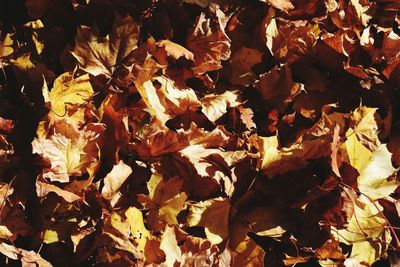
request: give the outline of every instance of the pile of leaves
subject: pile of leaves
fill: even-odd
[[[4,0],[0,5],[0,240],[1,266],[177,266],[321,266],[325,267],[396,266],[400,265],[400,181],[397,175],[400,158],[400,2],[395,0],[32,0]]]

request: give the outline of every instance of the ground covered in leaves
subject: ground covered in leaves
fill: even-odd
[[[400,193],[397,173],[400,162],[400,18],[400,2],[395,0],[128,0],[2,0],[0,11],[0,266],[259,266],[320,266],[325,267],[400,266]]]

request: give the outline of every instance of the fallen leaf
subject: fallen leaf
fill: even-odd
[[[64,190],[54,185],[49,183],[43,182],[38,179],[36,182],[36,191],[38,198],[42,198],[46,196],[51,192],[52,192],[63,198],[65,201],[69,202],[73,202],[79,200],[81,200],[81,197],[73,193],[66,190]]]
[[[215,198],[193,204],[190,205],[190,212],[187,218],[187,226],[201,226],[205,228],[205,232],[208,239],[214,244],[218,244],[225,240],[228,236],[229,232],[228,227],[228,218],[230,206],[228,199],[219,198]]]
[[[138,195],[138,200],[145,208],[149,210],[148,220],[153,230],[160,231],[167,225],[178,225],[177,215],[186,208],[187,193],[183,192],[183,181],[178,176],[165,181],[160,174],[153,174],[147,184],[149,195],[144,195],[142,194]]]
[[[68,137],[60,133],[56,132],[47,139],[45,138],[35,138],[32,143],[33,153],[37,153],[50,162],[51,167],[48,169],[43,171],[43,177],[51,180],[65,183],[70,181],[70,176],[80,176],[88,172],[92,165],[97,163],[98,159],[98,151],[99,147],[96,143],[100,138],[104,130],[104,126],[101,124],[89,124],[81,131],[77,131],[71,127],[68,132]]]
[[[165,262],[167,266],[174,266],[176,262],[180,263],[182,255],[180,248],[178,246],[175,234],[174,228],[172,227],[166,226],[166,227],[162,236],[161,239],[160,247],[164,252],[166,256],[166,260]]]
[[[206,72],[217,70],[222,68],[221,61],[229,58],[231,53],[230,46],[231,41],[225,32],[221,19],[224,15],[221,10],[217,9],[215,16],[216,22],[212,23],[212,18],[207,18],[205,13],[201,13],[197,20],[196,25],[187,40],[187,48],[194,53],[194,67],[192,68],[195,74],[202,74]]]
[[[217,120],[227,112],[227,108],[232,107],[238,107],[241,103],[236,92],[227,91],[222,94],[210,94],[205,96],[201,101],[202,111],[211,122],[215,122]]]
[[[78,62],[80,67],[87,72],[93,75],[104,75],[109,78],[112,77],[114,71],[117,65],[121,64],[131,51],[137,48],[139,33],[139,27],[130,16],[125,17],[118,17],[114,22],[111,33],[105,37],[101,37],[98,31],[98,29],[85,26],[81,26],[78,31],[75,41],[76,45],[74,50],[72,53]]]
[[[104,179],[104,185],[101,190],[101,194],[106,198],[111,199],[118,191],[122,185],[126,180],[132,173],[133,172],[130,166],[126,165],[121,159],[118,164],[114,166],[110,173],[108,173],[106,177]]]

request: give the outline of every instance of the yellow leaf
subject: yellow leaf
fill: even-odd
[[[229,230],[228,229],[228,218],[230,206],[228,199],[224,199],[222,197],[211,199],[199,202],[190,206],[190,212],[187,218],[187,224],[189,227],[194,226],[201,226],[205,228],[205,232],[208,239],[214,244],[218,244],[228,237]]]
[[[32,40],[35,45],[38,54],[39,56],[42,52],[44,48],[44,44],[43,41],[39,40],[39,38],[37,30],[40,29],[44,28],[44,26],[41,20],[37,20],[35,21],[31,21],[23,25],[32,29]]]
[[[360,106],[351,113],[350,120],[350,127],[354,129],[355,134],[360,142],[365,146],[372,151],[381,143],[378,137],[378,132],[379,128],[377,123],[377,119],[380,120],[379,116],[376,112],[378,108],[371,108]]]
[[[48,97],[51,110],[48,114],[51,126],[56,121],[66,119],[68,123],[79,126],[85,122],[84,117],[86,108],[90,108],[89,101],[94,92],[89,81],[89,75],[83,75],[75,79],[72,72],[67,72],[58,77],[54,82],[53,89],[48,93]],[[46,89],[44,89],[44,99],[47,96]]]
[[[111,214],[110,220],[112,227],[116,228],[127,240],[131,235],[134,241],[137,245],[139,251],[143,253],[147,240],[151,235],[144,225],[143,218],[141,211],[134,207],[130,207],[125,211],[126,220],[122,220],[122,218],[119,214],[115,212]]]
[[[58,234],[56,231],[52,230],[45,230],[44,234],[43,235],[43,242],[47,244],[49,244],[54,243],[59,241]]]
[[[388,179],[397,172],[397,169],[392,166],[391,158],[392,154],[388,150],[385,144],[381,144],[373,153],[370,161],[365,169],[361,173],[357,180],[359,190],[374,200],[386,197],[393,193],[400,184],[394,177],[390,180]]]
[[[110,220],[111,226],[118,230],[121,233],[126,237],[129,237],[130,233],[130,227],[129,223],[125,220],[126,221],[123,221],[121,216],[118,213],[114,212],[113,212],[110,217]]]
[[[9,229],[5,226],[4,225],[0,225],[0,238],[3,239],[9,239],[13,235]]]
[[[338,230],[333,227],[331,232],[333,236],[337,238],[339,242],[342,242],[349,245],[353,245],[351,257],[361,262],[365,262],[371,265],[381,257],[385,252],[388,246],[382,244],[382,240],[386,240],[384,244],[390,244],[391,238],[389,230],[387,227],[386,219],[382,216],[380,210],[384,209],[377,202],[373,203],[365,198],[361,197],[355,201],[354,209],[354,213],[349,222],[347,228]]]
[[[147,240],[151,237],[150,233],[146,228],[143,221],[143,216],[141,211],[134,207],[130,207],[125,213],[125,215],[127,219],[126,220],[130,227],[130,232],[138,246],[139,250],[142,252],[144,252]]]
[[[241,266],[256,267],[263,266],[264,264],[265,251],[253,241],[250,237],[246,236],[244,240],[239,243],[232,252],[233,262],[232,266],[235,267],[243,267]]]
[[[147,209],[149,209],[148,221],[154,230],[162,230],[166,224],[171,225],[178,224],[176,217],[182,210],[186,208],[186,203],[187,196],[185,192],[181,192],[183,184],[183,180],[178,177],[171,178],[167,181],[163,180],[161,175],[157,174],[153,174],[150,180],[148,181],[147,186],[149,192],[148,196],[142,194],[138,195],[138,201]]]
[[[15,34],[11,33],[7,33],[4,38],[0,43],[0,58],[8,56],[14,52],[13,45],[14,42],[12,38],[11,37]],[[1,60],[0,62],[0,67],[1,65]]]
[[[280,237],[287,231],[280,226],[278,226],[270,229],[269,229],[257,232],[255,233],[260,236],[276,237]]]
[[[345,144],[350,163],[351,166],[354,167],[360,174],[363,171],[371,159],[372,155],[372,152],[365,147],[361,142],[359,142],[355,133],[352,129],[349,129],[346,133],[347,140],[346,140]]]

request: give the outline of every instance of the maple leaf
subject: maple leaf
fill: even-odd
[[[367,26],[369,21],[373,17],[371,13],[372,9],[372,7],[371,3],[367,0],[351,0],[350,3],[352,8],[354,9],[356,18],[363,26]]]
[[[202,74],[206,72],[217,70],[222,68],[221,61],[229,59],[231,53],[230,46],[230,41],[231,41],[224,31],[224,26],[221,19],[225,16],[221,10],[217,9],[214,17],[217,21],[214,26],[211,18],[207,18],[205,13],[201,13],[197,20],[196,25],[187,40],[187,48],[194,53],[194,67],[192,68],[195,74]]]
[[[210,94],[203,97],[201,101],[202,111],[211,122],[214,122],[227,112],[228,107],[236,107],[242,104],[240,103],[238,97],[237,92],[226,91],[222,94]]]
[[[70,176],[80,176],[88,172],[98,162],[98,152],[99,148],[96,142],[99,142],[104,131],[104,126],[101,124],[88,124],[80,132],[72,128],[63,130],[67,131],[65,135],[63,133],[55,132],[48,139],[44,138],[35,138],[32,143],[33,153],[37,153],[50,162],[51,167],[43,172],[43,177],[51,180],[65,183],[70,181]]]
[[[281,111],[285,108],[287,104],[291,102],[295,96],[299,94],[302,88],[301,84],[293,82],[291,72],[289,66],[284,66],[283,68],[279,69],[276,68],[267,73],[260,75],[259,79],[256,83],[256,88],[260,93],[264,101]]]
[[[165,225],[178,225],[177,215],[186,208],[187,193],[182,192],[183,186],[183,181],[179,177],[175,177],[168,180],[164,181],[161,175],[157,174],[153,174],[147,184],[149,195],[144,195],[142,194],[138,195],[138,200],[145,208],[149,210],[148,220],[153,230],[159,231],[163,229]]]
[[[153,52],[154,56],[156,57],[160,64],[164,65],[168,65],[168,58],[172,58],[173,60],[177,60],[182,57],[193,62],[194,58],[194,54],[182,46],[169,40],[162,40],[158,42],[157,41],[156,46],[157,48],[155,52]]]
[[[190,204],[190,212],[187,218],[187,226],[201,226],[205,228],[205,232],[208,239],[214,244],[218,244],[227,238],[229,233],[228,224],[228,218],[230,207],[229,201],[220,197],[218,198],[211,199],[193,204]]]
[[[247,157],[249,155],[244,151],[222,151],[219,149],[205,148],[197,143],[179,151],[180,155],[188,159],[193,165],[196,171],[201,177],[213,179],[224,191],[228,196],[232,196],[234,189],[234,183],[236,182],[237,178],[233,169],[235,164]]]
[[[394,32],[395,31],[391,31],[387,33],[385,33],[385,35],[380,53],[384,56],[387,61],[385,68],[382,72],[382,74],[386,76],[386,77],[394,80],[395,78],[396,73],[396,69],[398,70],[400,66],[399,55],[400,52],[398,48],[400,43],[400,38],[399,34]],[[391,74],[393,73],[394,75]]]
[[[328,156],[331,154],[331,147],[330,143],[333,138],[335,128],[337,124],[340,127],[344,127],[344,121],[343,114],[337,113],[332,114],[328,115],[323,114],[321,118],[310,128],[302,133],[292,145],[288,147],[280,147],[278,136],[262,137],[255,135],[251,136],[250,140],[260,153],[258,165],[264,173],[271,177],[281,173],[284,169],[285,172],[302,168],[307,165],[307,160]]]
[[[192,266],[196,264],[200,264],[204,266],[208,265],[211,263],[218,264],[218,266],[228,266],[231,264],[230,253],[226,250],[221,253],[217,246],[206,239],[194,237],[188,235],[184,241],[183,245],[180,246],[182,254],[181,266]],[[227,259],[223,259],[224,253],[228,255]]]
[[[138,144],[132,145],[132,149],[135,149],[140,156],[144,158],[157,157],[169,153],[177,152],[190,145],[201,145],[206,148],[219,146],[226,147],[233,136],[222,126],[217,126],[214,130],[210,132],[198,127],[192,122],[188,130],[180,129],[176,131],[168,130],[155,123],[144,126],[139,136],[143,140]]]
[[[108,173],[106,177],[104,179],[104,185],[101,190],[101,193],[105,198],[112,199],[113,197],[118,191],[122,185],[126,180],[132,173],[132,171],[131,167],[127,165],[121,160],[118,164],[114,166],[110,173]]]
[[[294,9],[294,7],[290,0],[260,0],[261,2],[265,2],[269,4],[275,8],[283,11],[287,12]]]
[[[116,68],[129,54],[133,50],[137,48],[139,33],[139,27],[130,16],[125,17],[117,17],[112,27],[111,33],[105,37],[101,37],[97,29],[85,26],[81,26],[78,31],[75,41],[76,45],[74,50],[72,53],[78,62],[80,67],[87,72],[95,76],[100,75],[104,75],[109,78],[112,76]]]
[[[233,84],[239,84],[245,86],[249,85],[257,76],[252,72],[251,67],[257,64],[261,63],[263,54],[259,51],[255,49],[244,47],[242,47],[234,53],[230,60],[231,71],[230,78],[230,82]]]
[[[283,23],[278,23],[274,16],[275,12],[270,11],[265,23],[265,37],[267,42],[267,46],[274,56],[281,61],[291,64],[311,52],[320,33],[320,31],[317,25],[312,25],[308,24],[304,21],[286,21]]]
[[[284,220],[282,215],[285,212],[275,207],[258,207],[251,210],[246,210],[236,215],[230,222],[230,233],[231,231],[229,247],[230,247],[232,251],[234,266],[242,266],[243,264],[251,266],[257,266],[263,262],[265,253],[247,234],[250,231],[262,236],[279,237],[285,232],[281,225]]]
[[[22,266],[30,267],[34,266],[45,267],[52,267],[53,265],[49,262],[44,259],[37,253],[33,251],[28,251],[8,244],[4,242],[0,243],[0,253],[1,253],[11,259],[17,260],[21,259]]]
[[[124,240],[130,242],[127,240],[131,237],[137,246],[139,251],[143,253],[146,245],[147,240],[150,236],[150,232],[146,228],[143,221],[143,216],[141,211],[134,207],[130,207],[125,211],[125,215],[126,219],[124,221],[118,213],[113,212],[110,217],[110,222],[111,226],[120,232],[124,236]],[[122,245],[122,247],[126,247],[122,244],[127,244],[127,249],[134,246],[123,241],[118,241],[118,238],[109,233],[111,237]]]
[[[73,193],[66,190],[64,190],[52,184],[45,182],[39,180],[41,179],[37,179],[36,184],[36,192],[38,197],[41,198],[46,196],[51,192],[52,192],[63,198],[65,201],[69,202],[73,202],[81,199],[81,197]]]
[[[85,75],[75,78],[73,77],[73,73],[67,72],[58,77],[54,82],[54,86],[50,92],[45,81],[42,89],[42,93],[46,104],[50,110],[45,119],[41,121],[37,130],[37,135],[40,137],[44,136],[47,131],[53,126],[61,128],[64,121],[76,127],[82,126],[85,122],[85,113],[87,109],[93,111],[95,108],[89,103],[90,99],[94,92],[89,81],[89,76]]]
[[[389,244],[391,240],[391,236],[389,231],[386,227],[387,222],[378,209],[383,208],[377,203],[373,203],[369,200],[364,198],[358,198],[354,204],[354,213],[346,228],[338,230],[332,227],[332,235],[337,236],[339,241],[353,246],[352,248],[351,257],[361,262],[364,262],[371,265],[381,257],[385,252],[387,244]],[[385,243],[381,243],[381,240],[385,240]]]
[[[392,166],[391,156],[393,155],[387,149],[386,144],[382,144],[373,152],[369,151],[361,142],[357,140],[355,133],[352,129],[349,129],[347,133],[348,138],[345,143],[350,164],[359,172],[357,182],[359,190],[373,200],[386,197],[393,193],[400,184],[396,179],[390,179],[398,170]]]
[[[363,145],[367,146],[370,150],[374,150],[381,143],[378,137],[378,131],[379,127],[378,124],[380,120],[379,116],[376,112],[378,108],[371,108],[360,106],[355,110],[351,113],[350,120],[350,127],[354,129],[354,133]]]
[[[147,107],[147,111],[164,125],[167,121],[175,116],[175,115],[184,113],[189,110],[195,110],[200,106],[200,102],[193,90],[189,88],[179,89],[174,86],[174,82],[165,77],[157,77],[152,81],[150,80],[145,82],[137,88],[141,96]],[[161,86],[159,89],[155,88],[153,81]]]
[[[42,52],[44,48],[44,44],[39,35],[39,31],[42,30],[43,30],[44,26],[43,22],[40,20],[35,20],[37,21],[32,21],[25,24],[24,26],[30,29],[32,41],[35,46],[37,54],[40,55]]]
[[[7,60],[8,62],[7,57],[8,57],[13,54],[14,50],[13,45],[14,47],[14,42],[12,38],[14,34],[12,33],[7,33],[2,39],[0,43],[0,67],[4,67],[4,66],[8,65]],[[1,30],[0,33],[2,33]]]
[[[166,226],[163,234],[161,238],[160,247],[164,252],[166,256],[166,260],[165,262],[167,266],[174,266],[176,262],[180,262],[181,260],[182,254],[180,249],[178,245],[174,229],[174,227]]]
[[[248,266],[252,267],[261,266],[264,264],[264,258],[266,253],[254,240],[247,236],[246,236],[244,240],[235,247],[232,252],[233,260],[233,266],[237,267],[244,266]]]

